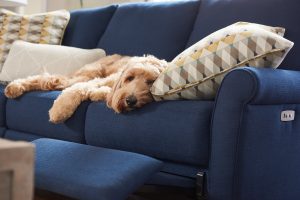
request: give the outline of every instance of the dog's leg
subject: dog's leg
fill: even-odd
[[[46,91],[55,90],[62,90],[76,83],[90,80],[89,77],[83,76],[72,77],[70,78],[66,76],[58,75],[53,75],[46,74],[42,75],[37,75],[33,76],[23,79],[18,79],[14,81],[7,85],[5,89],[5,95],[9,98],[16,98],[20,96],[26,92],[38,90]]]
[[[54,123],[59,123],[64,121],[70,117],[75,112],[76,108],[80,105],[82,101],[87,100],[86,87],[86,83],[82,82],[84,83],[77,83],[70,87],[69,87],[62,91],[62,92],[54,102],[53,106],[52,107],[49,111],[49,113],[50,121]]]
[[[112,88],[107,86],[103,86],[99,88],[93,88],[89,90],[89,99],[92,101],[105,101],[107,96],[107,94],[109,94],[112,90]]]
[[[62,91],[62,92],[54,102],[52,107],[49,112],[50,121],[54,123],[58,123],[63,122],[72,116],[72,115],[76,110],[79,105],[84,101],[90,99],[93,101],[106,100],[106,96],[111,90],[113,83],[119,76],[119,74],[114,74],[110,76],[103,79],[96,79],[86,82],[77,83],[69,87]]]
[[[5,95],[9,98],[15,98],[20,96],[24,93],[29,91],[38,90],[62,90],[70,86],[79,82],[85,82],[93,79],[99,77],[103,78],[108,77],[119,72],[126,63],[129,57],[117,55],[113,55],[111,56],[107,56],[102,58],[98,61],[87,65],[83,67],[71,76],[53,75],[43,74],[45,75],[37,75],[33,76],[23,79],[19,79],[12,82],[6,87],[5,91]]]
[[[18,79],[14,81],[7,85],[5,89],[5,95],[9,98],[15,98],[21,95],[26,92],[36,90],[61,90],[65,88],[68,84],[68,82],[67,77],[62,76],[58,75],[50,75],[47,74],[43,75],[39,75],[33,76],[23,79]]]

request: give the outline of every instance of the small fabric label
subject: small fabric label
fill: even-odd
[[[284,110],[286,111],[282,111],[281,114],[281,121],[285,122],[289,121],[293,121],[295,118],[295,111],[293,110]]]

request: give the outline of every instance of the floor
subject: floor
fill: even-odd
[[[166,187],[148,186],[144,186],[138,191],[134,194],[130,196],[127,200],[165,200],[169,199],[176,200],[194,200],[196,199],[194,195],[194,190],[186,189],[171,187]],[[40,191],[36,191],[36,195],[34,200],[73,200],[73,199],[62,196],[44,191],[38,190]]]

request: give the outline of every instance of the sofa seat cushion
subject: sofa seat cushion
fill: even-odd
[[[208,152],[210,133],[210,122],[213,106],[213,102],[209,101],[173,101],[171,102],[158,102],[152,103],[140,109],[124,114],[116,114],[103,103],[91,103],[88,108],[86,116],[86,120],[85,135],[87,144],[104,147],[129,151],[140,153],[161,159],[166,160],[194,165],[206,166],[208,163]]]
[[[4,92],[5,86],[0,84],[0,127],[4,127],[5,125],[5,115],[6,111],[5,107],[7,98],[5,97]]]
[[[153,2],[128,4],[120,5],[116,11],[109,24],[98,45],[99,48],[103,48],[109,54],[117,53],[127,55],[138,55],[151,54],[162,59],[171,60],[184,49],[187,41],[192,30],[199,6],[200,1],[180,1],[176,2],[167,2],[163,3],[159,2]]]
[[[33,142],[36,146],[36,159],[35,182],[37,188],[42,189],[61,194],[78,199],[92,200],[96,199],[115,200],[123,200],[147,181],[150,176],[158,171],[162,163],[161,161],[142,155],[128,152],[120,151],[63,141],[48,139],[38,139]]]
[[[7,127],[17,131],[26,132],[34,134],[45,137],[60,139],[77,142],[84,142],[84,135],[83,137],[84,129],[85,113],[89,102],[83,102],[74,114],[69,120],[62,124],[53,124],[49,122],[48,112],[56,98],[60,93],[59,91],[52,91],[50,92],[31,92],[24,95],[19,98],[15,99],[8,99],[6,106],[6,119]]]
[[[106,7],[93,9],[83,9],[72,11],[70,21],[66,29],[62,44],[66,46],[71,46],[80,48],[91,49],[96,48],[98,42],[105,31],[117,7],[116,5]]]

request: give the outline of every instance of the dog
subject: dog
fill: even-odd
[[[77,108],[82,102],[87,100],[96,101],[106,101],[107,106],[112,109],[117,113],[125,112],[133,110],[153,101],[153,98],[150,92],[150,88],[158,76],[167,66],[167,62],[150,55],[142,57],[130,57],[116,54],[104,57],[94,63],[88,64],[83,67],[70,76],[54,75],[45,74],[32,76],[24,79],[15,80],[8,84],[4,91],[7,98],[17,98],[26,92],[38,90],[46,91],[55,90],[63,90],[54,102],[49,112],[50,123],[60,123],[70,118]]]

